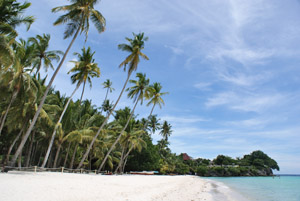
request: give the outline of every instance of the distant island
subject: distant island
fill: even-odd
[[[203,159],[199,158],[200,159],[186,161],[189,165],[189,167],[196,167],[196,171],[197,175],[201,176],[216,177],[241,176],[273,176],[273,170],[280,170],[280,169],[276,161],[261,151],[255,151],[250,154],[246,155],[242,158],[238,158],[234,159],[228,156],[218,155],[215,159],[211,161],[207,159]]]

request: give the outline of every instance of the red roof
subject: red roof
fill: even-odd
[[[191,160],[191,157],[189,156],[187,155],[189,154],[183,153],[183,160]]]

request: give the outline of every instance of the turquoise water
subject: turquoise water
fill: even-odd
[[[208,178],[210,179],[221,182],[225,184],[241,194],[246,198],[252,201],[300,201],[300,176],[282,176],[278,177],[273,177],[275,178],[269,177],[226,177]]]

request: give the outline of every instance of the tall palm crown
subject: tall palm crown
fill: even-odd
[[[124,51],[126,51],[130,53],[130,55],[126,57],[126,59],[118,66],[120,67],[124,67],[124,71],[126,71],[126,68],[129,63],[128,75],[130,75],[133,71],[137,70],[137,67],[140,60],[140,56],[148,61],[149,59],[145,54],[141,52],[144,48],[144,44],[148,39],[148,37],[144,37],[144,33],[135,34],[133,33],[134,38],[132,39],[126,37],[125,39],[131,44],[120,44],[119,43],[118,48]]]
[[[116,89],[112,88],[112,82],[108,79],[103,83],[102,84],[104,87],[105,88],[107,89],[105,98],[103,102],[103,104],[106,102],[108,94],[109,91],[110,93],[114,90]],[[102,113],[103,109],[103,107],[101,111]]]
[[[111,83],[110,79],[107,79],[106,81],[101,84],[105,87],[102,87],[107,89],[107,91],[111,92],[115,89],[111,87],[112,85],[112,81]]]
[[[46,71],[50,67],[54,70],[52,62],[54,59],[57,63],[59,61],[60,57],[59,55],[63,55],[63,53],[64,52],[55,50],[53,51],[47,51],[48,47],[49,47],[50,35],[48,34],[43,34],[43,36],[39,35],[38,35],[35,37],[30,37],[29,40],[35,47],[34,56],[32,64],[33,68],[36,68],[36,75],[37,75],[43,63],[45,65],[43,65]]]
[[[167,92],[161,92],[162,87],[160,83],[159,83],[156,82],[151,85],[150,84],[151,92],[150,90],[151,94],[150,95],[151,99],[147,104],[148,107],[151,104],[155,105],[158,104],[161,109],[163,103],[164,106],[164,100],[160,97],[169,93]]]
[[[54,25],[58,25],[64,23],[68,23],[68,25],[64,33],[64,38],[67,38],[73,35],[74,32],[78,29],[80,29],[80,33],[85,32],[86,37],[87,39],[89,28],[89,19],[91,19],[99,33],[103,32],[105,29],[106,20],[105,19],[100,12],[94,9],[94,6],[100,1],[98,0],[70,0],[71,4],[69,5],[60,6],[52,9],[52,12],[64,11],[67,12],[67,13],[59,17],[54,23]]]
[[[133,98],[135,103],[135,101],[140,101],[141,105],[143,103],[143,99],[146,98],[148,98],[150,94],[149,81],[150,83],[149,79],[146,79],[146,74],[138,73],[137,72],[136,77],[139,79],[137,80],[130,80],[129,82],[135,85],[131,87],[126,90],[129,91],[128,96],[129,98]]]
[[[29,29],[31,24],[34,22],[34,18],[31,16],[25,16],[25,17],[22,15],[25,10],[31,5],[31,3],[25,2],[23,4],[15,2],[17,1],[15,0],[0,0],[0,64],[3,65],[8,66],[11,64],[14,57],[13,52],[10,46],[14,41],[18,34],[15,28],[20,25],[23,24],[27,25],[27,30]]]
[[[0,33],[9,35],[11,38],[15,38],[18,34],[15,29],[18,26],[22,24],[26,24],[27,25],[27,29],[29,29],[31,24],[35,21],[34,20],[33,16],[27,16],[25,17],[22,15],[26,8],[27,9],[31,4],[32,3],[24,2],[23,4],[15,2],[17,1],[15,0],[0,0]]]
[[[79,85],[83,82],[84,83],[83,92],[82,90],[81,101],[83,95],[86,82],[88,81],[88,82],[91,88],[92,87],[92,83],[91,78],[100,76],[100,70],[97,63],[94,63],[94,61],[93,57],[95,53],[96,52],[91,52],[91,50],[89,46],[88,49],[82,48],[82,54],[78,53],[74,53],[74,55],[77,55],[78,59],[78,61],[71,61],[76,64],[75,65],[68,73],[75,73],[71,76],[71,80],[73,84],[77,82],[77,85]]]
[[[172,126],[166,121],[164,121],[161,132],[160,133],[163,137],[165,141],[168,141],[168,137],[170,136],[172,132],[171,128]]]
[[[150,117],[149,124],[149,128],[153,135],[155,132],[155,131],[161,128],[161,124],[159,122],[160,119],[157,118],[157,115],[151,115]]]

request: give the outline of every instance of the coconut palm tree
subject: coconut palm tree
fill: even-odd
[[[68,23],[64,36],[65,39],[73,35],[73,39],[72,39],[63,56],[58,66],[55,71],[50,80],[43,96],[38,107],[37,111],[18,148],[12,160],[10,165],[13,167],[24,146],[35,124],[39,115],[48,93],[56,76],[65,60],[68,53],[79,33],[85,33],[87,39],[89,28],[89,20],[91,19],[99,33],[103,32],[105,29],[105,19],[100,12],[94,9],[94,5],[99,1],[97,0],[71,0],[72,4],[58,7],[52,9],[52,12],[66,11],[67,13],[59,17],[54,23],[54,25],[58,25]]]
[[[168,141],[168,138],[172,133],[171,127],[172,128],[171,124],[170,124],[166,121],[165,120],[162,126],[162,131],[161,129],[160,134],[164,137],[162,138],[166,141]]]
[[[71,69],[68,73],[75,72],[71,77],[73,83],[77,82],[79,80],[83,83],[83,87],[80,99],[80,103],[82,100],[87,80],[91,88],[92,87],[92,83],[91,78],[100,76],[100,70],[97,63],[94,63],[95,59],[94,61],[93,57],[95,53],[94,51],[92,54],[90,46],[88,49],[83,48],[82,51],[82,55],[79,53],[74,53],[78,58],[79,61],[73,61],[74,64],[75,62],[75,67]]]
[[[54,68],[52,62],[52,60],[55,60],[57,63],[60,59],[60,56],[58,55],[63,55],[63,52],[61,51],[56,50],[52,51],[47,51],[48,47],[49,47],[50,35],[48,34],[43,34],[43,36],[39,35],[38,35],[35,37],[30,37],[29,40],[33,45],[34,43],[35,48],[32,65],[34,70],[35,69],[36,69],[35,76],[36,77],[40,70],[43,63],[44,69],[45,67],[46,72],[50,66],[53,70]]]
[[[100,166],[98,170],[99,171],[101,171],[102,168],[105,163],[107,158],[118,142],[126,129],[133,115],[138,102],[140,102],[141,106],[143,104],[143,100],[146,96],[147,99],[149,96],[150,91],[149,84],[149,79],[146,79],[146,74],[138,73],[137,72],[136,78],[137,76],[138,80],[130,80],[129,82],[135,85],[131,87],[126,90],[129,91],[128,96],[129,98],[133,98],[133,99],[135,103],[130,115],[125,125],[120,134],[113,144],[110,149],[107,153]]]
[[[30,75],[28,73],[25,67],[29,67],[31,63],[34,49],[35,48],[26,41],[21,39],[19,43],[14,43],[14,47],[16,58],[11,69],[7,71],[1,76],[3,79],[0,84],[7,85],[8,89],[12,92],[11,97],[5,112],[2,118],[0,125],[0,136],[9,111],[13,103],[16,99],[21,90],[25,90],[24,91],[32,89],[30,86],[34,86],[33,82]],[[4,79],[8,83],[2,83]]]
[[[127,128],[121,137],[120,142],[120,144],[122,148],[122,152],[118,166],[115,171],[116,172],[122,173],[125,166],[125,155],[127,151],[127,149],[131,147],[132,146],[140,151],[142,150],[142,148],[146,146],[146,143],[140,138],[139,137],[144,131],[141,129],[139,123],[133,119],[131,119]]]
[[[140,61],[140,57],[145,58],[143,59],[149,60],[149,59],[142,51],[144,48],[144,43],[149,39],[146,37],[144,37],[144,33],[134,34],[133,32],[133,39],[127,38],[125,39],[130,43],[128,44],[121,44],[117,47],[122,50],[130,53],[126,58],[119,66],[120,67],[124,67],[124,71],[126,71],[127,66],[128,67],[127,78],[117,100],[109,114],[107,116],[103,123],[99,128],[97,132],[85,153],[79,164],[77,168],[80,168],[87,157],[95,141],[103,128],[107,122],[111,114],[112,114],[116,107],[124,91],[132,73],[132,72],[137,70],[138,65]]]
[[[54,141],[57,130],[67,109],[70,102],[73,96],[82,83],[84,84],[84,85],[81,96],[80,101],[81,102],[83,94],[86,81],[88,81],[90,85],[91,88],[92,85],[91,78],[100,76],[100,70],[97,63],[96,64],[93,58],[95,52],[91,52],[91,50],[89,46],[88,49],[82,48],[82,55],[78,53],[73,54],[78,56],[78,61],[74,61],[72,62],[76,64],[75,65],[69,72],[70,73],[75,73],[71,76],[72,84],[76,84],[76,86],[74,90],[66,104],[61,114],[52,134],[48,149],[45,156],[44,161],[41,168],[45,167],[47,161]]]
[[[102,111],[106,112],[106,116],[107,114],[108,116],[111,111],[113,107],[113,103],[109,101],[111,100],[108,99],[104,101],[101,108],[101,113]]]
[[[157,115],[153,115],[149,116],[149,124],[150,130],[152,133],[153,134],[154,134],[156,130],[160,129],[161,125],[159,122],[160,119],[157,118]]]
[[[114,90],[116,90],[110,86],[112,86],[112,82],[108,79],[103,83],[101,84],[105,87],[102,87],[107,89],[105,98],[103,102],[104,104],[106,102],[108,95],[109,91],[110,93]],[[102,107],[101,112],[102,114],[103,109]]]
[[[15,2],[17,1],[15,0],[1,0],[0,3],[0,65],[8,65],[12,63],[14,56],[10,46],[18,35],[17,31],[15,29],[18,25],[24,24],[27,26],[27,30],[29,30],[30,26],[34,21],[34,17],[32,16],[23,16],[24,11],[31,5],[31,3],[25,2],[23,4]]]
[[[154,84],[149,86],[149,93],[150,91],[149,98],[150,100],[147,105],[148,106],[151,104],[153,104],[153,106],[149,115],[145,123],[144,124],[143,130],[145,131],[148,125],[149,120],[150,121],[150,125],[152,129],[152,133],[153,133],[158,129],[160,125],[157,120],[156,115],[152,115],[153,112],[156,105],[158,104],[161,109],[163,104],[164,106],[164,102],[161,96],[168,94],[168,92],[161,92],[162,87],[160,84],[160,83],[155,82]],[[132,145],[126,154],[125,153],[124,159],[127,160],[127,158],[132,150],[133,150],[134,146]]]

